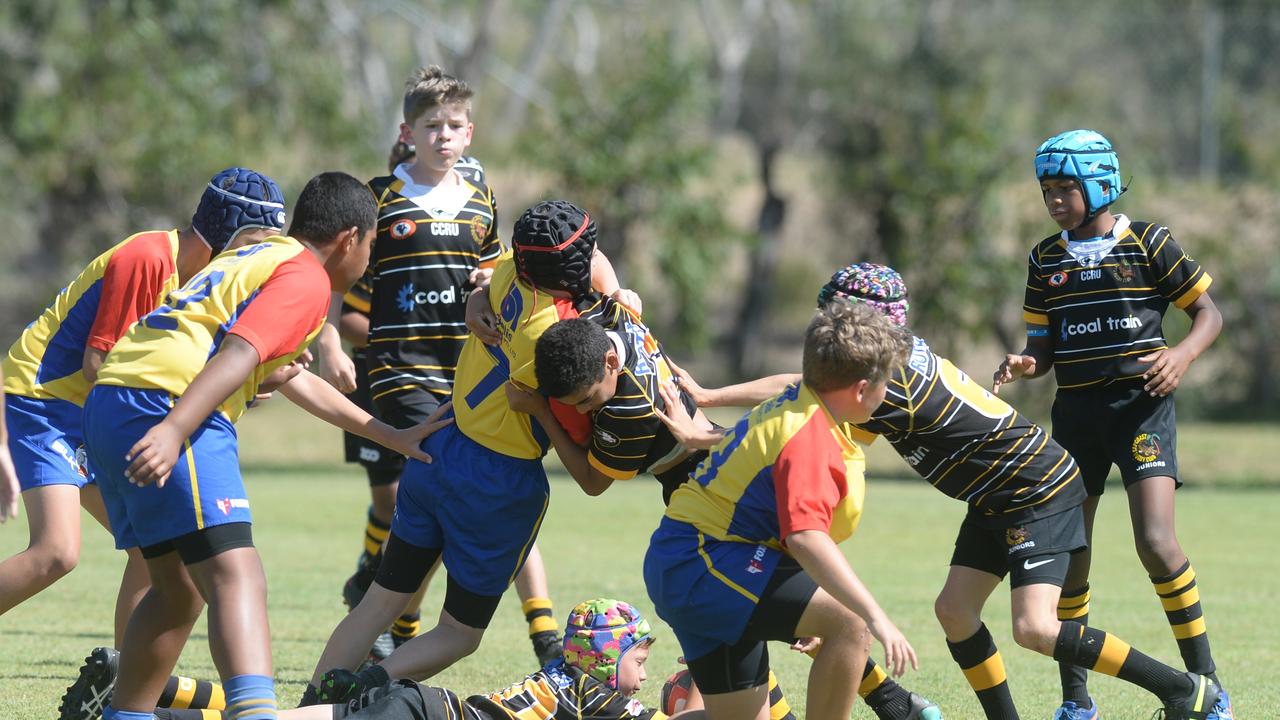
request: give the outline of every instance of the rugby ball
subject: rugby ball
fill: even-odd
[[[691,675],[687,669],[682,669],[670,676],[665,682],[662,688],[660,698],[660,705],[663,713],[667,715],[673,715],[684,710],[687,704],[693,682]]]

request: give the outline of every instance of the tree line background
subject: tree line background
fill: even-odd
[[[1275,358],[1280,349],[1280,279],[1275,238],[1280,202],[1280,5],[1260,0],[1021,2],[1017,0],[617,0],[265,0],[253,3],[191,0],[13,0],[0,5],[0,195],[0,341],[7,345],[84,262],[133,231],[185,224],[208,176],[229,164],[248,165],[276,177],[291,201],[310,175],[338,168],[363,178],[381,174],[398,124],[403,81],[419,64],[438,63],[476,89],[474,154],[484,162],[499,202],[504,240],[520,210],[542,197],[568,197],[591,211],[624,282],[647,298],[646,319],[675,355],[715,381],[792,368],[817,289],[835,268],[859,259],[886,262],[902,271],[911,289],[911,325],[938,350],[984,381],[1005,352],[1022,347],[1021,301],[1029,247],[1056,229],[1042,208],[1031,162],[1042,139],[1074,126],[1099,129],[1115,143],[1129,189],[1116,210],[1163,223],[1216,278],[1211,292],[1226,318],[1223,336],[1195,366],[1179,394],[1181,414],[1208,419],[1280,418]],[[1047,382],[1011,386],[1014,402],[1042,415],[1052,393]],[[1185,316],[1173,309],[1165,330],[1176,339],[1186,330]]]

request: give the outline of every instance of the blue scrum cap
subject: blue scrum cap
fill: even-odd
[[[240,231],[250,228],[263,228],[283,231],[285,224],[285,208],[283,194],[275,182],[267,176],[246,168],[233,167],[221,171],[211,179],[192,218],[192,227],[211,248],[214,254],[220,253]]]

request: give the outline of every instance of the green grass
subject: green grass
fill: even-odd
[[[241,426],[246,474],[255,515],[255,535],[268,570],[275,668],[284,707],[294,704],[327,637],[343,613],[338,588],[352,568],[360,544],[367,494],[362,472],[339,464],[338,434],[281,405],[250,413]],[[1242,717],[1266,717],[1280,702],[1280,690],[1271,673],[1280,661],[1280,639],[1268,609],[1280,591],[1280,570],[1271,554],[1280,546],[1280,494],[1255,487],[1202,490],[1193,488],[1179,494],[1179,536],[1197,568],[1216,658]],[[944,578],[962,506],[918,482],[877,481],[872,477],[865,518],[856,536],[843,546],[852,563],[914,645],[921,658],[922,670],[908,675],[904,683],[938,701],[951,718],[981,718],[980,709],[949,656],[932,612],[932,601]],[[110,643],[112,602],[123,562],[105,533],[85,515],[85,538],[80,567],[52,588],[0,618],[0,717],[21,720],[51,718],[61,693],[92,646]],[[588,498],[561,475],[553,480],[553,500],[541,539],[559,622],[574,602],[596,595],[626,598],[654,616],[640,575],[648,536],[662,512],[658,486],[649,479],[620,484],[600,498]],[[1134,551],[1122,492],[1112,491],[1100,511],[1094,564],[1092,621],[1160,659],[1178,662],[1176,647]],[[433,681],[464,693],[504,686],[534,668],[516,598],[507,596],[480,651]],[[1008,593],[1002,587],[994,594],[985,617],[1006,660],[1013,690],[1025,717],[1047,717],[1057,702],[1057,672],[1051,661],[1015,646],[1009,634]],[[1148,717],[1154,704],[1145,693],[1115,679],[1094,676],[1091,689],[1109,718]],[[660,640],[651,654],[650,679],[640,698],[652,704],[679,651],[674,639],[659,620]],[[774,646],[774,665],[795,706],[802,710],[808,659]],[[202,621],[179,664],[184,674],[213,676]],[[25,519],[0,527],[0,554],[9,555],[26,545]],[[428,619],[439,611],[442,583],[427,598]],[[869,467],[893,474],[876,450]],[[854,716],[871,717],[864,706]]]

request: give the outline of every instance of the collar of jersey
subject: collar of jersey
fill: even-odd
[[[1066,247],[1067,252],[1083,267],[1092,267],[1098,265],[1111,251],[1128,230],[1130,225],[1130,219],[1125,215],[1119,214],[1113,227],[1106,235],[1082,241],[1071,240],[1067,231],[1062,232],[1061,237]]]

